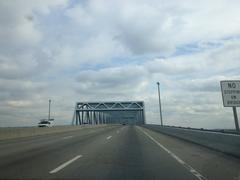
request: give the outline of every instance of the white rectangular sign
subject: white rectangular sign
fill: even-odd
[[[221,81],[221,88],[222,92],[223,104],[225,107],[239,107],[240,105],[240,81],[236,81],[230,80],[232,81]]]

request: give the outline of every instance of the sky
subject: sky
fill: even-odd
[[[220,85],[220,80],[240,80],[240,0],[204,0],[200,1],[192,0],[97,0],[14,0],[0,2],[0,127],[29,126],[36,126],[40,119],[47,118],[48,108],[48,100],[52,99],[52,116],[55,120],[55,125],[71,124],[76,101],[145,101],[147,123],[160,124],[157,88],[156,82],[160,82],[163,119],[164,124],[177,126],[203,128],[234,128],[232,109],[223,107]]]

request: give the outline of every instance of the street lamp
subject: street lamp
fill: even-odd
[[[157,81],[158,89],[159,102],[159,106],[160,116],[161,126],[163,126],[162,113],[161,105],[160,92],[160,83],[158,82]]]
[[[49,108],[48,117],[48,121],[50,121],[50,110],[51,100],[49,98]]]

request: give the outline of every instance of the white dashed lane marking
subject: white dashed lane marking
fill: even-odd
[[[52,174],[56,173],[64,168],[78,159],[82,157],[82,155],[79,155],[70,160],[62,164],[48,173]]]
[[[108,136],[107,139],[110,140],[108,139],[112,138],[112,136]]]
[[[74,137],[72,136],[65,136],[67,137],[63,137],[63,139],[69,139]]]

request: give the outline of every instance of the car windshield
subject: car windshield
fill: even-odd
[[[240,88],[240,0],[0,0],[0,179],[47,179],[148,180],[240,180],[240,130],[239,126]]]

